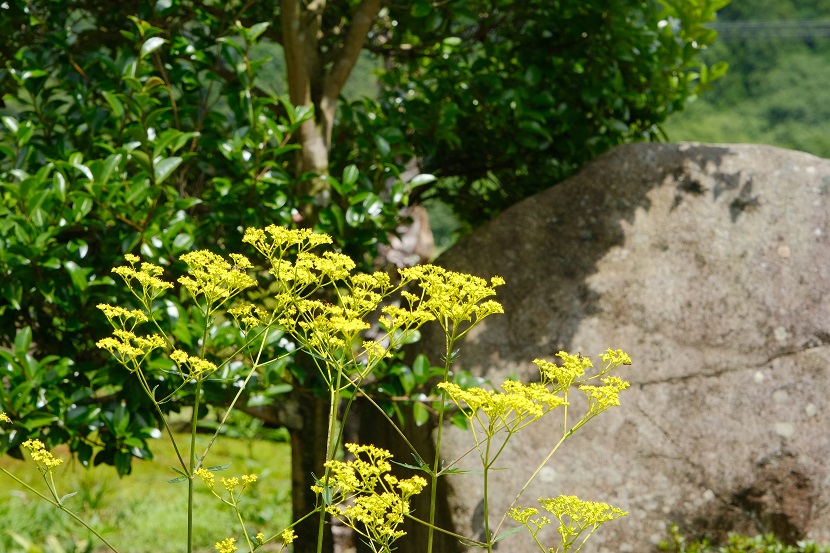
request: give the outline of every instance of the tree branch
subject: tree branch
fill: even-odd
[[[366,41],[369,31],[376,20],[383,0],[362,0],[355,12],[341,47],[334,58],[334,63],[326,79],[323,94],[325,99],[333,103],[337,100],[344,85],[355,65]]]

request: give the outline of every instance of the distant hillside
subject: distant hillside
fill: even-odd
[[[706,54],[707,61],[725,60],[731,65],[728,73],[709,91],[690,105],[685,111],[670,118],[664,128],[671,141],[688,140],[737,143],[764,143],[803,151],[830,158],[830,3],[826,0],[733,0],[732,4],[720,12],[717,25],[721,38]]]

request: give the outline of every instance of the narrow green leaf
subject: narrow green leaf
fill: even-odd
[[[205,470],[212,472],[222,471],[227,469],[231,466],[230,462],[223,465],[218,465],[209,467]]]
[[[495,543],[501,540],[522,530],[526,527],[522,526],[518,526],[511,529],[505,531],[496,536],[492,543]]]
[[[117,96],[117,95],[109,91],[103,91],[102,93],[106,101],[108,102],[114,113],[119,119],[123,116],[124,112],[124,108],[123,104]]]
[[[70,498],[76,495],[79,492],[72,492],[62,496],[59,500],[59,504],[62,505],[66,499]]]

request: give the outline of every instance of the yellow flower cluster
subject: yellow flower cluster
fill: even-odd
[[[22,445],[25,449],[29,450],[31,458],[38,464],[39,470],[43,473],[49,472],[61,464],[64,460],[53,457],[52,453],[46,450],[44,444],[39,440],[35,439],[25,441]]]
[[[233,317],[239,327],[246,332],[259,326],[268,324],[269,320],[269,313],[263,308],[250,303],[246,303],[236,307],[228,309],[227,313]]]
[[[240,254],[230,254],[232,263],[218,255],[206,250],[201,250],[185,254],[179,258],[187,264],[189,276],[179,277],[178,282],[184,286],[195,299],[203,295],[209,305],[220,304],[242,290],[252,287],[257,284],[256,280],[247,274],[246,269],[252,268],[250,261],[244,256]]]
[[[616,519],[627,515],[629,513],[606,503],[580,500],[577,496],[561,495],[555,498],[540,498],[539,502],[544,508],[562,522],[563,517],[569,517],[570,525],[582,529]]]
[[[423,490],[428,482],[419,476],[401,480],[390,474],[392,454],[386,450],[370,445],[347,444],[346,449],[355,456],[354,460],[346,462],[333,460],[326,463],[329,476],[329,487],[332,492],[332,501],[327,511],[361,534],[381,546],[381,550],[390,550],[391,543],[406,533],[399,528],[409,510],[409,498]],[[320,486],[313,486],[314,491],[322,495],[324,489]]]
[[[97,308],[102,311],[109,321],[112,326],[118,328],[126,328],[128,325],[128,321],[133,320],[131,328],[133,328],[140,323],[147,322],[148,318],[144,312],[140,310],[129,310],[119,306],[114,306],[107,304],[98,304]]]
[[[214,363],[196,356],[189,356],[186,352],[177,349],[170,354],[170,358],[178,365],[180,373],[185,380],[199,379],[208,376],[218,369]],[[186,373],[182,367],[190,367]]]
[[[202,467],[201,467],[195,471],[195,474],[200,477],[208,488],[212,489],[215,484],[215,477],[213,473]]]
[[[495,295],[495,287],[503,285],[505,281],[500,277],[492,277],[489,283],[482,278],[467,274],[450,271],[433,265],[421,265],[399,270],[404,282],[416,282],[422,291],[419,309],[426,311],[433,315],[446,331],[458,336],[467,330],[461,330],[460,325],[465,322],[469,323],[467,329],[489,315],[503,312],[501,304],[487,298]]]
[[[233,553],[238,549],[235,545],[235,538],[228,538],[215,544],[215,549],[220,553]]]
[[[589,413],[594,414],[598,414],[613,406],[620,406],[619,397],[620,391],[627,389],[630,385],[627,381],[623,381],[618,377],[612,375],[602,379],[604,386],[599,386],[583,385],[578,388],[585,392],[589,402]]]
[[[124,266],[113,268],[112,272],[118,274],[124,280],[135,295],[144,301],[145,305],[162,294],[166,290],[173,287],[172,283],[166,282],[159,278],[163,271],[162,267],[149,263],[142,263],[140,268],[136,269],[136,264],[141,260],[136,256],[128,253],[124,258],[130,263],[130,267]],[[137,281],[143,290],[140,295],[133,287],[133,280]]]
[[[240,477],[220,478],[220,482],[228,493],[229,499],[224,499],[216,492],[214,488],[216,481],[214,473],[211,470],[201,467],[194,472],[195,475],[200,477],[205,484],[215,496],[227,504],[235,506],[239,501],[246,490],[247,486],[256,482],[258,477],[254,474],[245,474]]]
[[[556,354],[562,361],[561,365],[548,361],[540,359],[533,360],[540,370],[542,382],[546,384],[551,383],[555,391],[563,391],[569,389],[573,382],[581,378],[585,375],[586,369],[594,367],[590,359],[579,354],[574,355],[561,351]]]
[[[121,364],[131,371],[136,371],[146,356],[155,349],[166,347],[167,343],[162,335],[154,334],[147,336],[138,336],[131,331],[123,329],[115,329],[112,336],[100,340],[95,344],[98,348],[107,350]]]
[[[559,523],[558,532],[562,540],[561,551],[568,551],[585,530],[589,530],[588,536],[604,523],[627,515],[629,513],[604,503],[580,500],[577,496],[562,495],[555,498],[540,498],[539,501],[543,508],[555,517]],[[537,542],[540,543],[537,534],[544,527],[552,522],[547,516],[533,518],[539,513],[538,509],[530,507],[526,508],[517,507],[510,510],[507,515],[526,527]],[[558,547],[549,549],[549,551],[560,551]]]
[[[293,529],[290,528],[283,531],[281,535],[283,542],[287,545],[291,544],[295,540],[297,536]]]
[[[439,388],[445,390],[452,400],[461,408],[468,407],[463,411],[470,421],[477,420],[488,435],[492,435],[504,427],[513,432],[540,418],[555,408],[567,404],[563,398],[554,394],[544,385],[537,383],[525,384],[512,380],[507,380],[502,385],[503,392],[491,391],[476,387],[465,390],[456,384],[448,382],[438,384]],[[487,422],[480,418],[479,412],[483,412],[487,418]]]
[[[9,423],[13,422],[11,420],[5,412],[1,412],[0,415],[0,421],[8,423]]]
[[[290,229],[275,225],[269,225],[265,229],[251,228],[246,229],[242,241],[250,244],[265,257],[271,259],[283,257],[290,248],[296,247],[299,252],[305,251],[319,245],[333,243],[329,235],[321,233],[316,233],[309,229]]]

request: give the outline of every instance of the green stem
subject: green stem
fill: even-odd
[[[485,455],[483,466],[483,512],[484,522],[485,542],[488,553],[492,553],[493,543],[492,536],[490,532],[489,517],[489,470],[491,463],[489,458],[492,439],[491,433],[487,435]]]
[[[113,552],[118,553],[118,549],[111,544],[96,530],[73,512],[65,508],[60,502],[49,498],[38,491],[28,484],[9,472],[5,468],[0,468],[1,471],[27,489],[41,498],[67,514],[97,537],[102,542]]]
[[[197,380],[196,387],[195,398],[193,408],[191,428],[191,433],[190,454],[188,468],[188,498],[187,521],[187,553],[192,553],[193,533],[193,509],[195,468],[196,464],[196,439],[198,424],[198,415],[202,386],[202,382]]]
[[[245,537],[248,546],[250,551],[252,552],[254,551],[254,547],[251,541],[242,516],[237,506],[234,502],[233,506],[235,511],[242,530],[242,532]]]
[[[428,534],[427,553],[432,553],[434,536],[438,478],[439,472],[441,445],[443,430],[443,421],[446,409],[445,406],[447,393],[442,388],[440,397],[441,401],[437,426],[436,443],[436,448],[435,455],[431,477],[430,494],[430,510],[429,515]],[[448,330],[446,334],[446,343],[445,364],[443,376],[443,382],[447,381],[452,360],[452,348],[455,342],[454,338]],[[445,323],[445,328],[448,328]]]
[[[482,548],[486,546],[486,544],[472,539],[466,536],[461,535],[428,523],[428,522],[406,513],[403,513],[405,517],[416,522],[432,529],[455,538],[467,545],[474,547]]]
[[[496,528],[496,533],[498,533],[507,517],[507,513],[513,508],[531,483],[546,465],[564,441],[573,432],[568,432],[563,436],[551,450],[545,458],[539,465],[515,497],[511,504],[506,510],[504,515]]]
[[[336,385],[330,389],[329,421],[326,440],[327,444],[325,460],[328,461],[333,459],[335,446],[332,439],[336,440],[335,430],[337,399],[339,395],[339,391],[342,372],[342,367],[338,367]],[[320,509],[317,542],[317,552],[322,553],[326,511],[325,506]],[[329,468],[325,466],[324,475],[324,481],[323,485],[326,489],[329,484]]]

